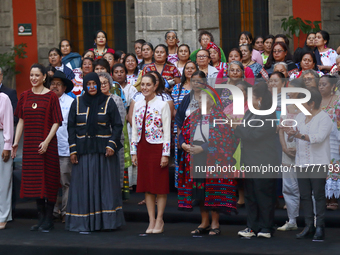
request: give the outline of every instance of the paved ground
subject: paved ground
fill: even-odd
[[[106,254],[172,254],[339,254],[340,246],[339,237],[340,229],[336,228],[332,228],[326,229],[326,240],[322,243],[316,243],[311,241],[311,239],[301,240],[295,239],[295,235],[299,231],[285,232],[276,232],[273,238],[269,239],[264,239],[255,237],[250,240],[242,239],[237,236],[237,232],[245,226],[236,225],[221,226],[222,235],[213,237],[205,235],[201,237],[191,237],[190,232],[198,225],[193,223],[173,223],[165,225],[165,233],[157,235],[140,236],[147,227],[147,223],[141,222],[129,222],[122,229],[110,232],[94,232],[89,235],[82,235],[78,233],[65,231],[64,224],[59,222],[55,224],[55,229],[49,233],[33,232],[29,231],[29,227],[34,224],[37,220],[22,219],[18,219],[13,222],[9,223],[5,230],[0,231],[0,255],[21,254],[28,255],[32,254],[36,255],[41,254]]]

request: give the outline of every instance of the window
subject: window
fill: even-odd
[[[108,38],[107,43],[110,48],[122,50],[126,52],[127,46],[126,15],[126,5],[125,0],[64,0],[64,7],[65,33],[66,38],[71,40],[73,47],[73,51],[79,52],[81,54],[86,50],[94,47],[94,35],[97,30],[104,30],[107,34]]]
[[[219,0],[220,20],[220,45],[223,49],[226,55],[233,48],[238,46],[238,38],[239,34],[243,31],[248,31],[252,33],[253,37],[259,35],[264,36],[268,35],[269,31],[268,18],[268,0]]]

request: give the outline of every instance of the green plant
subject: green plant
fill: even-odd
[[[27,44],[23,43],[20,44],[15,46],[11,48],[11,50],[2,54],[0,54],[0,67],[1,67],[3,71],[4,77],[10,78],[17,74],[21,72],[14,70],[16,69],[16,65],[15,58],[17,57],[22,59],[27,58],[25,49],[27,46]]]
[[[314,22],[307,20],[302,20],[302,19],[298,17],[294,18],[293,16],[288,17],[290,18],[285,18],[281,20],[282,22],[281,27],[284,31],[288,30],[289,34],[285,35],[290,38],[291,38],[295,35],[298,39],[298,45],[300,45],[300,30],[303,34],[307,34],[311,32],[316,32],[320,30],[321,30],[319,25],[322,21],[314,21]]]

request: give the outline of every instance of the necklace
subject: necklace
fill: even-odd
[[[32,108],[35,109],[36,109],[38,105],[37,104],[35,101],[32,105]],[[39,94],[41,94],[43,92],[44,88],[43,86],[43,88]],[[33,90],[32,92],[34,93]]]
[[[252,61],[252,59],[250,59],[250,61],[246,64],[243,65],[248,66]]]

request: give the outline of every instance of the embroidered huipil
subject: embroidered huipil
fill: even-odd
[[[134,117],[132,124],[132,132],[131,145],[130,147],[131,151],[131,155],[136,155],[137,153],[138,142],[140,141],[144,116],[145,116],[145,137],[146,141],[152,144],[163,144],[163,148],[162,153],[163,156],[170,156],[170,143],[171,137],[170,133],[171,115],[169,104],[159,99],[156,96],[146,104],[146,100],[137,101],[134,107],[133,115]],[[145,110],[147,111],[145,115]]]

